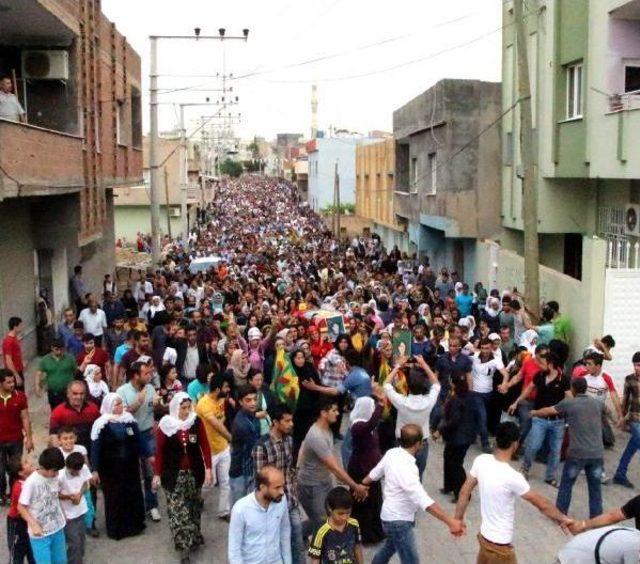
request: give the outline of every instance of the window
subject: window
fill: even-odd
[[[132,86],[131,89],[130,101],[131,109],[131,143],[133,147],[140,148],[142,147],[142,110],[141,95],[139,90]]]
[[[437,189],[437,160],[436,153],[430,153],[428,156],[428,165],[429,191],[430,194],[435,194]]]
[[[625,67],[625,93],[631,92],[635,92],[640,91],[640,64],[636,65],[631,65],[627,64]]]
[[[411,157],[410,166],[410,192],[417,191],[418,177],[418,161],[417,157]]]
[[[116,120],[116,138],[118,144],[126,144],[123,128],[125,116],[125,105],[122,100],[118,100],[115,114]]]
[[[567,109],[566,118],[569,119],[578,118],[582,117],[582,73],[583,67],[582,63],[566,66]]]

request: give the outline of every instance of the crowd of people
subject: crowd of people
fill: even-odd
[[[578,354],[570,349],[571,323],[555,301],[546,303],[538,320],[516,289],[485,289],[480,282],[472,286],[444,267],[435,273],[428,260],[385,249],[374,234],[338,242],[287,182],[253,175],[220,182],[213,204],[201,209],[189,237],[166,243],[161,267],[139,272],[138,280],[123,289],[107,274],[97,291],[77,266],[70,284],[72,306],[65,310],[47,354],[39,360],[34,383],[29,383],[21,348],[22,319],[12,317],[3,344],[4,369],[0,370],[0,494],[8,510],[7,537],[12,563],[92,561],[85,553],[86,534],[119,540],[144,533],[146,522],[167,518],[179,560],[184,563],[207,541],[201,532],[202,488],[217,487],[216,517],[228,523],[228,561],[234,564],[363,563],[363,545],[380,543],[372,562],[387,563],[395,553],[403,564],[420,562],[414,529],[417,512],[428,512],[457,537],[468,532],[464,514],[477,487],[482,517],[478,538],[478,563],[517,562],[513,540],[516,498],[524,498],[574,537],[557,554],[561,563],[593,562],[594,549],[604,562],[636,562],[640,549],[640,531],[611,525],[632,517],[640,525],[640,495],[621,508],[604,511],[600,486],[608,480],[633,490],[626,471],[640,444],[640,353],[636,353],[621,399],[603,365],[616,345],[611,335],[597,339]],[[46,396],[51,410],[48,444],[40,446],[37,469],[23,454],[35,450],[25,388]],[[444,442],[442,494],[450,495],[456,509],[447,510],[431,498],[422,485],[432,441]],[[630,429],[631,437],[612,479],[605,476],[602,452],[615,441],[614,427]],[[589,483],[589,520],[569,515],[572,487],[583,469]],[[555,503],[531,488],[528,481],[538,459],[546,464],[545,482],[559,489]],[[477,439],[483,451],[465,472],[466,453]],[[157,494],[164,492],[166,516],[161,513]],[[104,513],[104,531],[96,527],[96,515]],[[633,553],[636,560],[616,559]]]

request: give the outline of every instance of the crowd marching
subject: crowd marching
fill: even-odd
[[[597,339],[582,351],[569,350],[571,324],[556,302],[544,303],[540,319],[533,318],[518,290],[471,285],[446,268],[433,272],[427,260],[384,249],[375,234],[338,242],[286,181],[255,176],[220,182],[213,204],[198,210],[198,221],[187,240],[166,241],[161,268],[144,271],[124,290],[107,275],[96,293],[78,266],[71,281],[72,302],[35,371],[28,371],[21,350],[22,319],[12,317],[3,344],[4,369],[0,370],[0,496],[8,507],[7,537],[12,563],[79,563],[92,560],[85,552],[85,535],[122,539],[144,533],[146,520],[168,520],[178,558],[184,562],[207,541],[201,533],[202,488],[216,486],[217,517],[228,524],[228,561],[234,564],[363,563],[363,544],[379,544],[372,562],[387,563],[395,553],[403,564],[420,562],[414,530],[416,513],[426,511],[457,537],[469,533],[464,514],[476,489],[481,510],[478,563],[517,562],[513,540],[515,499],[521,497],[573,536],[558,552],[559,563],[639,562],[640,531],[614,524],[634,517],[640,527],[640,495],[620,508],[603,509],[601,484],[608,481],[633,490],[626,471],[640,443],[640,352],[634,355],[621,398],[603,367],[616,343],[610,335]],[[37,469],[22,454],[35,450],[25,388],[47,398],[51,410],[48,446],[39,444]],[[431,498],[422,485],[432,441],[444,442],[442,493],[450,496],[456,507],[448,511]],[[615,441],[614,426],[632,432],[614,475],[605,476],[602,451]],[[589,519],[575,519],[569,512],[573,485],[583,469],[588,482]],[[536,459],[545,461],[545,481],[558,490],[554,502],[529,487]],[[478,438],[482,453],[465,467],[466,453]],[[166,501],[163,517],[158,504],[159,491]]]

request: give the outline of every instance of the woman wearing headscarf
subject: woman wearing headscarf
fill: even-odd
[[[88,389],[87,399],[91,401],[100,407],[105,396],[109,393],[109,389],[107,385],[103,380],[101,368],[97,365],[93,364],[86,365],[83,375]]]
[[[308,334],[310,341],[310,347],[314,365],[317,369],[322,358],[333,348],[331,343],[327,340],[327,333],[321,333],[313,323],[308,330]]]
[[[382,459],[377,428],[384,406],[384,395],[378,387],[379,396],[376,401],[370,397],[362,397],[357,399],[350,415],[350,429],[352,440],[352,453],[347,468],[349,474],[358,484],[378,463]],[[382,504],[382,491],[380,481],[371,484],[367,498],[363,501],[354,501],[352,515],[360,524],[363,544],[380,542],[384,537],[380,515]]]
[[[500,304],[500,299],[496,297],[489,297],[485,308],[480,310],[480,320],[484,320],[488,325],[490,333],[500,333],[500,313],[501,309]]]
[[[173,535],[175,549],[181,552],[181,563],[190,562],[190,551],[204,542],[201,532],[201,501],[200,490],[203,484],[209,485],[212,483],[210,446],[203,426],[193,410],[191,398],[184,392],[178,392],[169,403],[169,413],[160,420],[157,431],[156,442],[155,474],[153,480],[154,488],[161,484],[166,493],[169,525]]]
[[[536,346],[538,343],[538,333],[532,329],[528,329],[522,333],[519,345],[525,347],[532,356],[535,352]]]
[[[247,354],[242,349],[236,349],[232,354],[229,362],[227,366],[227,372],[226,376],[233,381],[235,387],[248,383],[248,378],[251,367],[250,363],[249,363]]]
[[[108,537],[117,540],[141,533],[145,527],[145,511],[140,472],[140,458],[148,456],[145,450],[145,442],[141,440],[138,425],[132,414],[125,410],[121,397],[115,393],[108,393],[102,401],[101,415],[93,424],[91,431],[91,461],[94,479],[101,483],[104,500],[106,528]]]

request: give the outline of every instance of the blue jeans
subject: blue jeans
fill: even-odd
[[[291,541],[292,563],[295,564],[306,564],[306,553],[303,538],[302,520],[300,512],[299,506],[289,508],[289,513],[291,532]]]
[[[241,476],[237,477],[230,477],[229,482],[231,494],[231,500],[230,507],[232,508],[237,501],[251,492],[254,488],[254,481],[253,476]]]
[[[533,417],[531,421],[531,428],[525,446],[523,466],[526,470],[529,470],[536,455],[548,436],[550,443],[545,480],[549,481],[557,479],[557,472],[560,460],[560,455],[565,429],[565,421],[562,419],[551,420]]]
[[[603,472],[603,458],[591,459],[581,459],[567,458],[565,461],[562,475],[556,502],[556,506],[562,513],[567,514],[570,505],[573,486],[580,472],[584,469],[587,480],[589,497],[589,508],[590,518],[594,518],[602,513],[601,477]]]
[[[67,564],[67,559],[66,542],[64,529],[53,534],[42,537],[30,537],[30,541],[34,557],[37,564]]]
[[[424,439],[421,448],[417,452],[415,456],[416,460],[416,464],[418,468],[420,481],[421,481],[426,467],[429,450],[428,440]]]
[[[620,459],[618,467],[615,473],[615,478],[621,480],[626,480],[628,467],[634,455],[640,448],[640,423],[636,422],[630,422],[629,426],[631,434],[627,445]]]
[[[483,448],[489,448],[489,438],[487,426],[487,409],[491,399],[492,392],[487,392],[483,393],[479,392],[471,392],[471,396],[476,413],[479,427],[478,432],[480,436],[481,443]]]
[[[530,412],[534,408],[533,402],[525,399],[518,404],[517,411],[517,415],[520,427],[520,445],[524,447],[526,439],[530,431],[532,423]]]
[[[378,551],[372,560],[372,564],[387,564],[396,552],[397,552],[401,564],[419,564],[419,557],[415,541],[414,526],[414,522],[408,521],[382,521],[382,527],[386,537],[385,543]]]
[[[141,468],[144,484],[145,506],[147,512],[154,508],[158,508],[158,502],[157,493],[153,490],[152,486],[153,470],[144,458],[141,462]],[[140,433],[142,442],[143,440],[144,451],[147,457],[154,456],[155,452],[155,436],[152,428],[141,432]]]
[[[341,455],[343,466],[346,469],[348,466],[349,462],[352,452],[352,439],[351,428],[349,427],[344,435],[344,438],[341,447]]]

